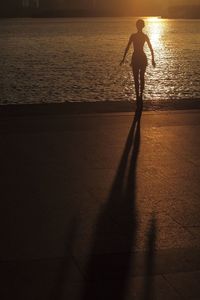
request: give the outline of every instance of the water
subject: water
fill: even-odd
[[[20,19],[0,20],[0,104],[15,103],[41,103],[75,101],[132,101],[135,97],[134,93],[132,73],[129,64],[131,56],[130,52],[126,64],[120,68],[119,66],[129,35],[135,31],[135,18],[89,18],[87,19]],[[149,65],[147,69],[145,99],[159,101],[176,99],[200,99],[200,53],[199,49],[200,41],[200,20],[165,20],[153,18],[147,18],[145,31],[149,36],[155,50],[155,57],[157,64],[156,70],[151,65],[150,52],[146,49],[149,60]]]

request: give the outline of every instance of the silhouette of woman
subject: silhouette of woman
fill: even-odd
[[[143,95],[145,84],[145,74],[146,68],[148,64],[147,59],[147,57],[144,51],[144,45],[146,41],[151,52],[152,60],[152,64],[154,68],[156,66],[154,58],[154,52],[150,41],[148,36],[147,35],[143,33],[143,29],[145,26],[145,24],[143,20],[139,19],[136,23],[137,31],[138,32],[131,35],[122,60],[120,64],[120,65],[124,63],[127,54],[131,45],[133,45],[134,51],[132,57],[131,66],[132,66],[135,85],[136,97],[137,104],[141,103]]]

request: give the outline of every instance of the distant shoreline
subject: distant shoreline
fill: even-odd
[[[5,3],[0,10],[0,17],[18,17],[53,18],[60,18],[101,17],[140,17],[143,15],[131,5],[129,8],[126,5],[123,9],[116,6],[110,7],[102,7],[97,5],[89,6],[85,5],[81,6],[77,5],[69,6],[62,1],[62,5],[57,5],[52,3],[51,5],[42,1],[37,4],[33,1],[29,1],[26,3],[18,1],[18,3],[14,3],[11,5]],[[200,4],[191,4],[182,4],[168,5],[163,9],[155,15],[154,10],[152,9],[146,10],[147,16],[148,17],[158,16],[159,13],[162,18],[177,19],[200,19]]]
[[[75,19],[82,18],[105,18],[137,18],[142,17],[140,16],[134,16],[126,15],[128,16],[121,15],[117,16],[109,15],[71,15],[72,16],[64,15],[35,15],[23,16],[19,16],[15,15],[17,16],[0,16],[0,20],[11,19],[53,19],[59,19],[65,18],[69,19],[71,18]],[[161,19],[178,20],[200,20],[200,17],[178,17],[160,16],[152,15],[150,16],[142,16],[144,18],[155,17],[157,17]]]

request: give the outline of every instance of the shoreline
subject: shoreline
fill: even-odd
[[[85,19],[90,18],[88,19],[97,18],[141,18],[139,17],[146,18],[152,18],[157,17],[161,19],[178,20],[200,20],[200,16],[179,16],[159,15],[145,15],[147,16],[134,15],[124,14],[126,15],[110,14],[86,14],[84,13],[80,14],[74,13],[76,14],[62,14],[64,13],[58,14],[53,14],[49,13],[45,14],[40,13],[36,14],[17,14],[19,15],[13,14],[9,15],[5,14],[6,15],[0,15],[0,20],[9,19],[77,19],[81,18]]]
[[[29,115],[39,115],[48,114],[52,115],[57,114],[80,114],[103,113],[131,112],[135,111],[136,106],[136,102],[118,102],[107,101],[103,102],[71,102],[59,103],[25,104],[16,104],[0,105],[0,117],[5,116],[12,115],[10,116]],[[193,100],[183,100],[157,101],[143,101],[143,111],[156,111],[191,110],[200,109],[200,99]]]

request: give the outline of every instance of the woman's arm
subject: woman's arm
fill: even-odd
[[[155,67],[156,65],[154,57],[154,53],[152,45],[148,36],[146,36],[146,41],[151,52],[152,60],[152,64],[155,69]]]
[[[120,64],[120,65],[124,63],[126,56],[133,41],[133,35],[131,35],[128,42],[127,46],[125,50],[123,58]]]

